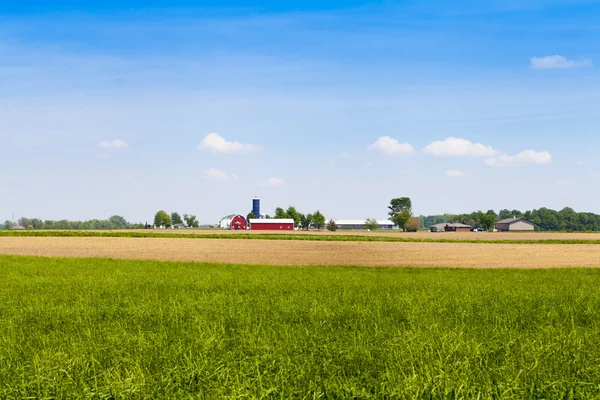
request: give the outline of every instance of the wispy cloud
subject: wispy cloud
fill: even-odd
[[[449,170],[445,172],[447,176],[453,178],[460,178],[465,176],[465,173],[459,170]]]
[[[128,148],[129,147],[128,143],[125,142],[119,139],[115,139],[117,140],[107,141],[103,141],[98,144],[98,147],[106,149],[111,149],[115,150]]]
[[[229,174],[215,168],[212,168],[205,171],[202,177],[203,179],[224,180],[239,180],[239,176],[236,174]]]
[[[434,141],[423,149],[423,153],[435,156],[460,156],[483,157],[490,157],[496,155],[497,151],[490,146],[488,146],[478,143],[473,143],[466,139],[450,137],[442,141]]]
[[[243,144],[237,141],[228,141],[217,133],[211,133],[206,136],[198,147],[199,150],[204,151],[209,151],[215,153],[253,153],[262,151],[264,147],[252,144]]]
[[[492,167],[502,167],[532,164],[548,164],[552,162],[552,157],[550,153],[546,151],[539,152],[531,150],[525,150],[515,155],[511,156],[503,154],[493,158],[489,158],[485,160],[485,164]]]
[[[560,55],[549,55],[551,56],[539,57],[532,57],[530,61],[531,63],[531,68],[536,69],[566,69],[586,67],[592,66],[592,60],[590,59],[582,58],[578,60],[569,60],[565,57]]]
[[[404,155],[411,154],[415,151],[412,145],[405,143],[400,143],[399,141],[388,136],[384,136],[378,138],[374,143],[369,146],[369,150],[375,150],[387,155]]]
[[[265,181],[261,183],[261,186],[280,186],[285,184],[285,182],[283,179],[275,177],[271,177]]]

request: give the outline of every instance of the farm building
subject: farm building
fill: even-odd
[[[535,226],[533,223],[522,218],[513,217],[499,221],[495,225],[495,229],[498,231],[535,231]]]
[[[437,224],[430,227],[431,232],[469,232],[472,230],[472,226],[458,223],[444,223],[440,224]]]
[[[336,225],[338,229],[343,230],[358,230],[365,229],[365,220],[335,220]],[[394,229],[394,222],[387,220],[377,220],[378,225],[378,229]]]
[[[234,230],[246,230],[248,226],[248,225],[246,220],[247,219],[240,215],[236,215],[238,216],[233,217],[230,223],[229,229]]]
[[[17,225],[14,226],[10,229],[15,230],[24,230],[27,228]]]
[[[294,230],[294,219],[250,219],[249,222],[250,226],[250,230]]]

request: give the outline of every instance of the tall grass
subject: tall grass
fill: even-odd
[[[0,266],[0,398],[412,398],[600,398],[600,270],[468,270],[368,269],[349,267],[274,267],[86,259],[61,259],[2,256]]]
[[[254,234],[246,233],[225,234],[221,233],[199,234],[132,231],[74,231],[11,231],[5,230],[0,232],[0,237],[101,237],[124,238],[168,238],[191,239],[229,239],[252,240],[276,240],[323,241],[336,242],[340,241],[347,242],[394,242],[411,243],[415,242],[430,243],[462,243],[485,244],[586,244],[595,245],[600,244],[600,240],[594,239],[476,239],[419,238],[411,237],[356,235],[330,235],[267,233]]]

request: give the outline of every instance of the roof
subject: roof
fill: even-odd
[[[251,219],[249,220],[250,224],[270,224],[268,223],[277,224],[294,224],[294,220],[292,219]]]
[[[15,230],[22,230],[27,229],[21,226],[15,225],[17,226],[14,226],[10,229]]]
[[[450,223],[445,226],[448,226],[454,228],[473,228],[471,227],[473,226],[460,223]]]
[[[514,218],[509,218],[496,222],[496,224],[510,224],[514,223],[518,221],[523,221],[527,223],[533,224],[532,222],[528,221],[523,218],[519,218],[513,217]]]
[[[335,220],[336,225],[365,225],[366,220]],[[393,221],[387,220],[377,220],[378,225],[394,225]]]

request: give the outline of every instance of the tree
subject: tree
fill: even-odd
[[[478,222],[481,227],[488,231],[492,231],[493,230],[495,225],[496,219],[495,212],[493,215],[489,212],[484,214],[480,211],[479,213],[478,211]]]
[[[184,214],[183,217],[186,222],[186,225],[189,227],[197,228],[199,227],[199,223],[197,220],[195,215],[192,215]]]
[[[284,209],[280,207],[279,207],[275,209],[275,214],[274,218],[277,219],[283,219],[287,218],[287,215]]]
[[[312,214],[312,223],[318,230],[322,229],[325,225],[326,220],[323,214],[318,210],[316,212]]]
[[[389,210],[389,215],[392,221],[396,225],[402,229],[409,218],[413,217],[412,210],[412,203],[409,197],[405,197],[398,198],[392,199],[388,208]]]
[[[27,218],[23,217],[18,220],[18,225],[22,227],[27,228],[30,224],[31,226],[31,220],[30,220]]]
[[[177,212],[173,212],[171,215],[171,220],[173,225],[182,224],[183,222],[180,215]]]
[[[309,230],[310,226],[312,222],[313,218],[312,214],[305,215],[303,214],[299,214],[300,218],[300,226],[302,229]]]
[[[159,227],[163,226],[168,228],[172,225],[172,221],[170,216],[165,212],[165,211],[161,210],[156,213],[154,220],[154,226]]]
[[[286,211],[286,217],[294,220],[294,223],[296,227],[300,225],[300,215],[296,209],[295,207],[291,206],[290,205]]]
[[[337,230],[337,226],[334,220],[332,219],[330,219],[327,224],[327,229],[332,232]]]
[[[109,224],[111,229],[126,229],[129,225],[125,218],[121,216],[111,216],[109,219]]]
[[[255,219],[257,218],[253,211],[250,211],[247,216],[246,218],[248,222],[251,219]]]
[[[407,220],[404,226],[405,231],[410,232],[416,232],[419,230],[420,226],[420,221],[418,218],[412,217]]]
[[[364,223],[364,228],[368,230],[377,230],[379,226],[377,220],[373,219],[366,219]]]
[[[6,220],[4,224],[4,229],[10,230],[11,229],[12,229],[14,225],[12,221],[8,220]]]

